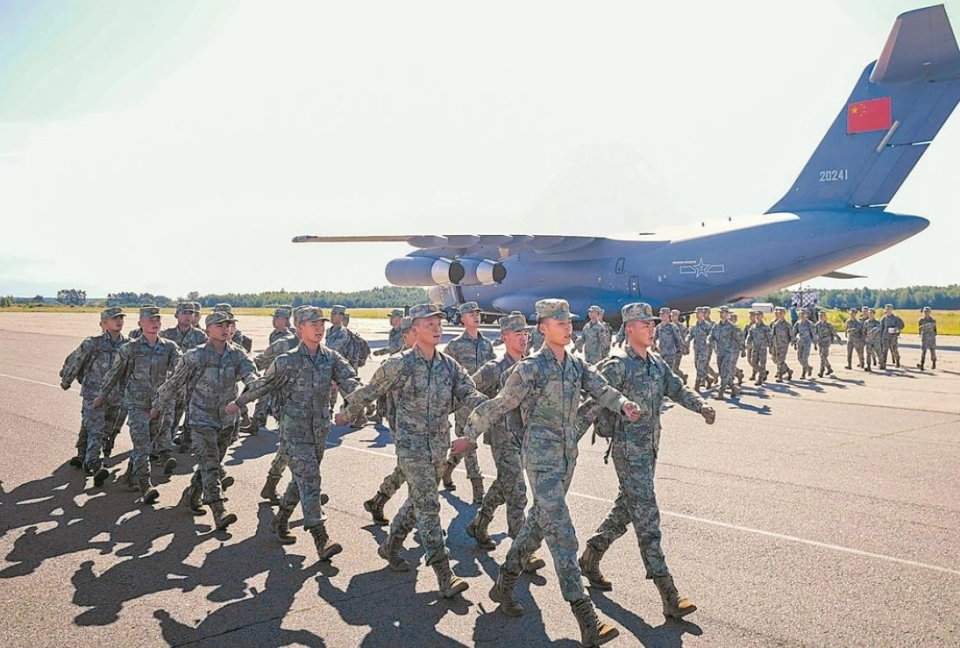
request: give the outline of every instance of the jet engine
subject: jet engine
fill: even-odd
[[[502,283],[506,276],[506,269],[502,263],[484,259],[463,258],[458,261],[462,266],[464,270],[464,278],[458,283],[464,286],[487,285],[493,285]]]
[[[448,284],[458,284],[464,279],[465,273],[464,267],[459,261],[443,258],[419,257],[405,257],[392,260],[386,265],[385,272],[386,278],[391,284],[399,286],[426,286]]]

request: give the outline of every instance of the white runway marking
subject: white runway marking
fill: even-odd
[[[19,377],[6,374],[0,374],[0,377],[7,378],[23,382],[61,389],[61,386],[58,384],[53,384]],[[80,390],[72,387],[69,391],[79,392]]]

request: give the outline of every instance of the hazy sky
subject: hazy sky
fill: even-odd
[[[95,297],[118,291],[163,293],[359,288],[385,284],[384,263],[412,250],[404,244],[333,246],[291,244],[297,234],[444,233],[616,233],[765,211],[785,192],[842,106],[864,65],[878,56],[897,13],[923,4],[891,0],[627,2],[282,2],[0,2],[0,294],[31,295],[77,286]],[[928,217],[933,224],[919,235],[847,270],[870,276],[862,282],[816,281],[821,286],[944,284],[959,281],[952,258],[960,235],[960,115],[953,115],[889,208]],[[945,3],[956,27],[960,28],[959,0]]]

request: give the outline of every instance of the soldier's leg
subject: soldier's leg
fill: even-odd
[[[504,431],[497,431],[491,447],[497,471],[497,477],[484,497],[480,510],[481,515],[492,518],[497,508],[502,504],[506,504],[508,535],[515,539],[525,519],[524,512],[527,501],[520,456],[520,445],[515,434]]]
[[[197,427],[193,430],[194,436],[192,440],[196,456],[202,491],[202,503],[209,504],[223,500],[220,478],[220,444],[218,439],[221,431],[210,427]],[[228,438],[232,433],[232,428],[226,428],[226,434]]]
[[[625,505],[636,534],[647,579],[651,579],[670,575],[666,563],[661,544],[660,514],[654,491],[654,478],[656,459],[652,454],[646,454],[631,462],[621,478],[622,492],[626,493]]]
[[[445,559],[448,554],[444,542],[440,519],[440,505],[437,487],[443,470],[443,462],[434,463],[424,459],[403,456],[398,458],[399,464],[407,480],[409,496],[391,523],[391,535],[402,540],[416,526],[419,530],[421,541],[424,547],[426,564]]]
[[[266,427],[268,414],[270,409],[270,405],[274,399],[273,394],[268,395],[268,396],[258,399],[255,406],[254,413],[252,421],[254,426],[258,429],[261,427]]]
[[[149,478],[150,473],[149,458],[151,447],[151,428],[159,426],[151,425],[148,410],[133,408],[128,411],[128,424],[133,448],[130,457],[133,474],[136,480],[144,477]]]
[[[84,455],[84,466],[87,471],[96,471],[102,464],[102,450],[107,422],[106,418],[108,407],[93,408],[93,399],[83,399],[82,408],[82,427],[87,432],[86,445],[83,449]]]
[[[852,338],[848,338],[847,343],[847,368],[852,368],[852,359],[855,346],[854,340]]]
[[[387,499],[391,498],[406,480],[402,470],[398,464],[384,479],[378,489],[378,492],[384,495]]]
[[[858,359],[858,366],[862,368],[864,365],[864,343],[858,342],[855,347],[857,353]]]
[[[105,439],[103,449],[103,453],[105,457],[111,456],[115,445],[115,441],[120,433],[127,418],[127,409],[121,405],[114,408],[108,408],[108,412],[107,421],[108,433]]]
[[[83,410],[83,404],[81,407],[81,424],[78,433],[77,440],[75,444],[76,452],[74,456],[70,461],[70,465],[77,468],[83,468],[84,461],[88,439],[88,432],[84,423]]]
[[[541,532],[552,555],[563,598],[569,602],[578,601],[585,597],[581,571],[578,562],[578,542],[565,498],[572,469],[571,465],[565,474],[554,467],[544,470],[528,469],[527,473],[534,498],[534,506],[508,553],[502,569],[511,574],[518,574],[539,544],[538,537]]]
[[[284,495],[281,504],[282,508],[293,508],[299,502],[303,511],[303,522],[304,530],[319,526],[326,519],[322,512],[320,501],[320,454],[318,450],[318,444],[310,443],[297,443],[288,441],[289,463],[293,478]]]
[[[449,453],[447,461],[454,469],[459,464],[462,459],[465,462],[468,478],[473,479],[481,476],[476,449],[472,449],[462,456]],[[463,436],[465,424],[470,412],[460,408],[455,413],[455,434],[458,438]]]
[[[587,540],[587,544],[601,554],[605,553],[614,542],[626,533],[627,526],[632,520],[630,508],[629,495],[626,491],[624,477],[629,471],[627,462],[622,452],[616,444],[612,453],[614,465],[619,482],[619,488],[618,495],[611,510],[592,536]]]
[[[286,439],[281,435],[279,441],[277,450],[268,471],[268,476],[277,480],[281,479],[284,471],[287,467],[289,463],[289,453]]]
[[[879,358],[878,363],[880,369],[885,369],[886,367],[888,351],[888,344],[887,340],[881,337],[878,353]]]
[[[896,366],[899,367],[900,365],[899,342],[899,336],[892,336],[890,343],[890,347],[892,358]]]
[[[936,368],[936,364],[937,360],[936,352],[935,341],[931,341],[929,344],[930,357],[933,368]]]
[[[173,450],[171,422],[174,414],[174,408],[172,404],[155,420],[157,424],[153,429],[151,440],[151,453],[163,460],[169,458]]]
[[[760,348],[755,348],[755,354],[758,372],[758,381],[762,383],[767,378],[767,371],[766,367],[767,361],[767,347],[762,347]]]

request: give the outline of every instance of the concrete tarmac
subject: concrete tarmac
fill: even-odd
[[[334,428],[323,464],[329,532],[345,549],[329,563],[318,563],[313,543],[294,513],[295,545],[281,546],[267,530],[274,509],[258,498],[278,438],[274,430],[242,438],[229,451],[225,468],[237,479],[226,495],[239,520],[224,533],[212,529],[210,514],[196,518],[178,503],[190,476],[189,454],[170,478],[153,471],[161,496],[156,507],[142,507],[119,480],[131,445],[125,427],[109,465],[113,474],[102,489],[69,465],[80,423],[79,388],[61,391],[57,374],[65,356],[98,327],[96,314],[0,314],[0,646],[330,646],[576,646],[577,622],[560,595],[548,550],[540,551],[548,567],[518,583],[518,598],[528,612],[520,619],[505,618],[487,595],[510,543],[502,508],[489,529],[499,544],[494,552],[479,551],[464,529],[476,511],[461,467],[455,492],[440,491],[454,571],[471,585],[461,598],[441,600],[414,534],[405,543],[413,571],[393,574],[375,552],[386,530],[372,524],[362,505],[396,463],[388,430],[378,427]],[[700,607],[686,622],[664,621],[655,587],[646,579],[632,530],[611,548],[602,563],[614,591],[590,593],[601,616],[621,628],[612,646],[683,647],[858,646],[959,646],[960,629],[960,339],[941,337],[937,371],[920,372],[918,339],[905,336],[900,345],[905,367],[875,374],[845,370],[845,349],[833,348],[834,378],[744,388],[740,399],[712,402],[719,414],[712,428],[692,413],[668,404],[658,461],[657,488],[667,560],[680,590]],[[605,446],[586,435],[568,501],[581,546],[606,515],[618,491],[613,467],[602,462]],[[271,324],[269,318],[240,317],[239,327],[262,349]],[[378,347],[386,340],[387,321],[355,320],[351,326]],[[495,472],[488,448],[479,452],[488,488]],[[360,375],[368,378],[381,360],[373,357]],[[392,516],[401,503],[403,491],[387,507]]]

